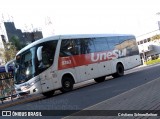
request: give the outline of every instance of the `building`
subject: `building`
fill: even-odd
[[[3,58],[4,44],[2,43],[8,41],[8,36],[7,38],[5,27],[3,22],[0,22],[0,65],[3,65],[5,62]]]
[[[0,37],[0,65],[4,64],[5,62],[2,55],[3,55],[3,54],[4,47],[2,37]]]
[[[153,59],[159,58],[160,56],[160,39],[158,40],[159,39],[155,40],[152,40],[152,37],[156,35],[160,35],[160,30],[155,30],[155,31],[142,35],[136,38],[137,39],[137,43],[139,48],[139,53],[140,51],[141,58],[143,61],[143,62]]]
[[[31,43],[32,42],[33,42],[41,38],[43,38],[42,32],[37,30],[38,31],[28,32],[23,32],[23,43],[24,41],[26,45]]]
[[[9,42],[13,36],[19,37],[17,38],[19,39],[21,44],[24,46],[36,40],[43,38],[42,31],[37,30],[35,31],[30,32],[28,31],[22,32],[22,30],[20,29],[16,29],[14,22],[4,22],[4,24],[6,31],[8,39]]]
[[[32,32],[28,31],[22,32],[22,30],[21,29],[17,29],[15,26],[14,22],[7,22],[1,21],[0,24],[0,48],[3,49],[3,50],[1,50],[0,53],[1,54],[3,53],[1,52],[5,49],[4,48],[3,42],[10,42],[14,36],[15,37],[18,39],[19,39],[20,43],[22,47],[21,48],[36,40],[43,38],[42,31],[38,30],[33,30]],[[4,65],[4,61],[2,57],[0,54],[0,65],[3,63]]]
[[[14,22],[4,22],[4,24],[6,31],[8,39],[9,40],[14,36],[16,35],[19,39],[23,39],[22,35],[22,31],[20,29],[16,29],[15,26]]]

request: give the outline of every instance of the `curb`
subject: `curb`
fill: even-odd
[[[27,103],[33,101],[40,100],[38,99],[42,99],[45,97],[41,95],[35,95],[33,96],[29,96],[25,98],[25,97],[21,99],[17,99],[14,101],[5,103],[1,105],[0,106],[1,111],[2,109],[6,108],[20,104]]]

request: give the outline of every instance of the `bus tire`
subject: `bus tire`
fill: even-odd
[[[116,73],[112,74],[113,77],[116,78],[120,77],[124,75],[124,67],[122,63],[118,63],[116,67]]]
[[[53,90],[51,91],[50,91],[43,93],[42,94],[47,97],[52,97],[55,91]]]
[[[96,78],[94,79],[95,81],[95,82],[99,83],[105,81],[105,76],[103,77]]]
[[[65,93],[70,91],[73,90],[73,86],[74,82],[72,78],[68,77],[66,77],[62,79],[62,88],[59,90],[63,93]]]

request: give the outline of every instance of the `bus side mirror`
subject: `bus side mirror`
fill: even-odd
[[[42,50],[43,46],[39,46],[41,47],[38,47],[37,51],[37,55],[38,61],[42,61]]]

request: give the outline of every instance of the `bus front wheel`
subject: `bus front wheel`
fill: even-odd
[[[124,75],[124,66],[120,63],[118,63],[116,67],[116,74],[115,72],[112,76],[115,78],[120,77]]]
[[[60,89],[62,93],[68,92],[72,90],[73,90],[73,86],[74,82],[72,78],[67,77],[63,79],[62,80],[62,88]]]

